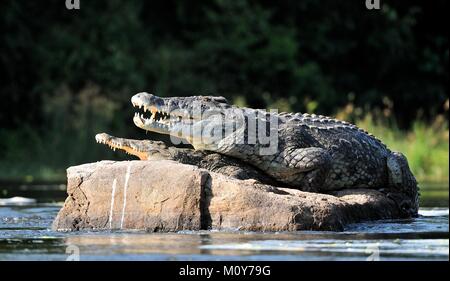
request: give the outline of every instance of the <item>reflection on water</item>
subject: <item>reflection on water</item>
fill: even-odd
[[[43,185],[31,189],[23,186],[7,187],[0,189],[4,198],[18,196],[34,198],[38,201],[24,198],[0,199],[0,260],[67,260],[66,250],[75,248],[79,251],[81,260],[365,260],[369,259],[392,260],[448,260],[449,255],[448,196],[448,186],[431,186],[422,190],[422,206],[446,206],[439,208],[420,208],[420,218],[405,220],[392,220],[362,223],[350,225],[342,232],[328,232],[306,231],[271,233],[249,232],[228,232],[206,231],[169,233],[121,232],[90,232],[86,231],[67,233],[50,231],[51,224],[62,204],[65,197],[65,187],[61,185]]]
[[[129,232],[89,232],[85,231],[66,233],[54,232],[49,229],[53,220],[61,205],[55,204],[36,204],[29,206],[0,206],[0,260],[65,260],[68,256],[65,251],[69,245],[75,245],[79,251],[81,260],[365,260],[375,254],[382,260],[423,260],[448,260],[449,241],[448,208],[421,209],[421,216],[416,219],[403,221],[397,220],[374,222],[351,225],[343,232],[326,232],[308,231],[269,233],[247,232],[188,231],[176,233],[146,233],[141,231]]]
[[[420,198],[420,206],[425,207],[449,207],[449,183],[447,182],[445,183],[425,183],[419,184],[421,197]]]

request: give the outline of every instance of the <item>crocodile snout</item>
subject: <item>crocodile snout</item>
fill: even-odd
[[[165,105],[164,104],[164,100],[163,99],[159,97],[145,92],[142,92],[135,95],[131,98],[131,102],[135,107],[150,106],[154,106],[160,108]]]

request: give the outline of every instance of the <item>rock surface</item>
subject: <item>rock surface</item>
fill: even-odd
[[[379,191],[359,189],[342,191],[331,194],[318,194],[260,184],[252,180],[239,180],[191,166],[168,160],[151,160],[147,161],[104,161],[67,168],[68,183],[67,188],[68,197],[53,224],[55,230],[63,231],[87,229],[137,229],[151,231],[170,231],[207,229],[262,231],[310,230],[342,230],[347,224],[367,220],[395,218],[399,217],[399,211],[394,203]]]

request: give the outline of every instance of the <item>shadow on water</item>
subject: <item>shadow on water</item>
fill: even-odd
[[[16,184],[3,185],[0,189],[2,199],[17,196],[31,198],[30,200],[12,201],[1,199],[4,204],[0,204],[0,260],[64,260],[76,253],[81,260],[365,260],[370,259],[393,260],[448,260],[449,240],[448,213],[448,185],[422,185],[420,218],[405,220],[392,220],[362,223],[350,225],[342,232],[322,232],[306,231],[271,233],[249,232],[227,232],[207,231],[168,233],[124,232],[120,231],[108,232],[90,232],[86,231],[66,233],[51,231],[51,225],[66,196],[64,185],[56,184],[47,185],[41,184],[32,186]]]

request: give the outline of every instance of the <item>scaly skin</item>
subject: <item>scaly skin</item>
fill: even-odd
[[[122,150],[128,154],[136,156],[141,160],[171,160],[186,164],[194,165],[213,172],[221,173],[228,176],[242,180],[253,179],[266,184],[277,185],[276,181],[254,167],[243,162],[235,158],[216,153],[185,148],[167,147],[162,141],[140,140],[128,139],[115,137],[104,133],[100,133],[95,136],[96,142],[107,145],[114,150]]]
[[[416,216],[418,209],[418,190],[417,183],[408,166],[406,158],[400,153],[391,151],[379,140],[365,131],[349,123],[320,115],[280,113],[268,113],[253,109],[231,106],[223,97],[203,96],[161,98],[147,93],[139,93],[132,97],[131,101],[134,106],[150,112],[150,118],[137,114],[133,120],[136,126],[145,130],[184,138],[197,150],[214,152],[238,159],[255,167],[272,178],[290,187],[313,192],[326,192],[349,188],[385,188],[386,193],[397,203],[407,216]],[[268,147],[257,138],[255,142],[248,140],[259,133],[266,135],[275,132],[278,136],[274,152],[267,154],[261,153],[261,148]],[[262,127],[263,131],[252,132],[248,127],[254,122],[265,123],[277,124],[270,130],[269,126]],[[218,138],[212,135],[212,128],[223,134]],[[232,130],[225,130],[224,124],[234,126]],[[186,135],[186,130],[192,130]]]

